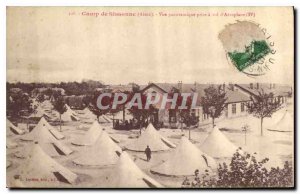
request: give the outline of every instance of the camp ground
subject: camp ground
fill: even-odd
[[[201,121],[199,125],[188,128],[184,125],[169,125],[167,120],[165,125],[158,125],[155,119],[150,119],[145,125],[136,125],[133,116],[130,111],[97,115],[87,107],[80,109],[73,109],[74,105],[65,105],[65,112],[61,114],[52,106],[53,102],[46,100],[42,104],[37,103],[39,116],[28,116],[18,120],[10,116],[7,120],[6,136],[7,172],[7,183],[9,187],[43,187],[83,188],[87,187],[100,188],[166,188],[181,187],[185,179],[193,180],[196,172],[201,176],[217,176],[219,164],[225,163],[229,164],[234,154],[238,153],[244,156],[249,153],[255,155],[257,159],[270,158],[265,168],[270,169],[275,166],[283,166],[285,161],[292,161],[293,147],[293,110],[288,103],[271,117],[265,120],[266,126],[262,137],[260,133],[260,120],[249,114],[230,118],[222,117],[216,120],[213,128],[211,120]],[[117,128],[116,123],[124,125],[128,119],[127,128]],[[151,149],[151,157],[146,156],[147,148]]]

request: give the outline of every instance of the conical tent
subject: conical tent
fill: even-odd
[[[112,140],[109,136],[106,131],[102,131],[101,135],[97,139],[96,143],[91,146],[86,146],[82,151],[80,157],[76,158],[73,162],[76,164],[88,166],[105,166],[112,165],[116,163],[122,151],[120,147],[112,141]]]
[[[294,124],[293,124],[294,122],[293,118],[289,112],[287,111],[286,111],[282,118],[272,127],[268,129],[269,131],[286,132],[290,132],[294,130]]]
[[[34,113],[33,113],[28,117],[31,118],[38,118],[45,117],[49,119],[53,119],[53,118],[50,114],[46,113],[44,109],[42,108],[40,107],[42,106],[38,106]]]
[[[76,112],[72,109],[71,109],[69,105],[65,104],[65,107],[67,110],[68,111],[73,115],[76,116],[78,116]]]
[[[19,173],[21,180],[27,180],[24,183],[25,187],[45,187],[53,185],[57,186],[59,184],[65,185],[66,184],[72,184],[77,180],[77,175],[61,165],[45,153],[43,149],[41,148],[39,144],[35,144],[32,149],[25,163],[21,167]],[[38,182],[33,180],[39,180]]]
[[[159,134],[159,132],[155,129],[151,123],[150,123],[144,132],[142,132],[141,136],[127,145],[125,146],[128,150],[137,151],[143,151],[145,150],[148,145],[152,151],[161,151],[168,150],[168,149],[176,147],[175,145]]]
[[[37,134],[34,133],[38,133],[40,129],[44,126],[45,126],[45,128],[49,131],[52,136],[59,140],[60,139],[62,139],[66,137],[60,132],[49,124],[43,116],[38,123],[30,133],[21,137],[23,138],[21,139],[26,140],[34,140],[34,138]]]
[[[170,176],[183,176],[194,175],[195,170],[198,169],[200,173],[200,174],[204,174],[206,169],[210,171],[217,168],[217,164],[215,160],[211,157],[204,153],[193,144],[185,137],[182,137],[180,143],[172,153],[171,151],[169,158],[163,163],[162,164],[151,169],[151,172]]]
[[[10,149],[18,147],[18,144],[11,139],[10,138],[6,138],[6,148]]]
[[[96,115],[94,114],[93,113],[89,108],[85,108],[83,111],[83,113],[82,117],[85,118],[89,118],[96,119]]]
[[[112,184],[110,186],[114,188],[157,188],[162,187],[162,185],[144,173],[133,161],[126,152],[122,152],[122,153],[115,167],[114,168],[110,177],[108,177],[108,181]]]
[[[22,130],[13,124],[7,119],[6,122],[7,126],[6,130],[7,128],[7,135],[20,135],[26,133],[24,132],[26,131]]]
[[[94,122],[90,128],[84,136],[78,138],[71,142],[73,143],[71,144],[83,146],[89,145],[93,145],[97,140],[101,134],[103,130],[103,127],[99,125],[98,121],[94,121]]]
[[[13,163],[9,160],[6,160],[6,168],[7,168],[11,167]]]
[[[68,110],[64,112],[61,116],[61,120],[66,122],[71,121],[79,121],[80,119],[75,115],[71,109],[66,109]]]
[[[105,115],[103,115],[104,119],[108,120],[106,121],[110,123],[112,122],[112,119]]]
[[[238,148],[221,132],[218,127],[214,127],[212,131],[205,140],[204,142],[201,146],[201,150],[213,157],[219,158],[228,157],[232,157]]]
[[[109,120],[108,120],[103,116],[105,115],[101,115],[98,120],[99,120],[99,123],[104,123],[102,124],[106,123],[110,123]]]
[[[46,124],[41,124],[43,125],[37,125],[30,133],[21,136],[21,140],[28,141],[39,141],[41,146],[47,150],[47,154],[48,153],[52,156],[67,155],[71,154],[73,151],[62,143],[58,141],[48,128]]]

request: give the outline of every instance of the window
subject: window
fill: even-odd
[[[244,112],[245,110],[245,104],[243,103],[241,103],[241,112]]]
[[[236,114],[236,104],[232,104],[232,114]]]
[[[172,123],[176,123],[177,121],[176,115],[176,111],[174,110],[169,110],[169,122]]]

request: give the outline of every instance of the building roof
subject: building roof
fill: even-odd
[[[167,93],[171,91],[175,88],[175,89],[179,89],[178,88],[176,84],[168,83],[149,83],[149,84],[141,88],[142,93],[143,92],[148,89],[152,87],[155,87],[162,91],[163,93]]]
[[[230,89],[230,87],[225,87],[225,89],[227,100],[226,102],[229,103],[242,102],[246,102],[251,100],[250,96],[253,95],[258,95],[259,90],[256,89],[257,85],[258,84],[253,84],[253,89],[250,88],[250,84],[235,84],[234,86],[240,89],[236,90],[238,89]],[[199,106],[201,105],[201,97],[205,96],[205,89],[212,85],[216,87],[220,87],[220,84],[201,84],[197,83],[191,84],[186,84],[182,83],[181,86],[181,92],[184,93],[196,92],[198,95],[197,101],[196,105]],[[259,88],[264,90],[264,91],[268,93],[272,92],[275,96],[287,96],[291,91],[291,87],[290,87],[286,85],[263,84],[259,84]],[[150,83],[146,86],[143,86],[141,91],[143,92],[151,87],[155,87],[162,91],[162,92],[167,93],[171,91],[175,88],[175,89],[179,90],[179,84],[169,83]],[[248,93],[249,95],[245,94]]]
[[[226,103],[230,103],[243,102],[249,101],[251,100],[250,95],[247,95],[238,90],[235,90],[237,89],[232,90],[228,88],[226,90],[226,96],[227,98]]]
[[[121,84],[119,85],[109,85],[108,88],[109,89],[113,92],[119,92],[132,91],[132,90],[134,86],[134,84],[121,85]]]
[[[273,93],[274,96],[288,96],[292,89],[290,86],[281,84],[262,83],[253,83],[253,84],[252,88],[250,84],[235,84],[236,86],[252,95],[253,95],[257,96],[262,89],[265,93]]]

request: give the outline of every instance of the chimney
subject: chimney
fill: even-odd
[[[233,91],[234,91],[234,85],[231,83],[229,83],[229,89]]]
[[[253,83],[250,83],[250,89],[253,89]]]
[[[178,83],[178,87],[180,94],[182,91],[182,81],[179,81]]]

